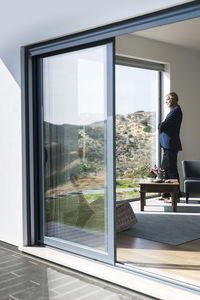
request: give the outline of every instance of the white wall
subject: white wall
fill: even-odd
[[[1,191],[0,202],[0,240],[17,245],[22,244],[22,192],[21,151],[21,99],[20,88],[0,58],[0,126],[1,130],[0,147],[0,187]]]
[[[200,159],[200,141],[199,137],[200,123],[200,52],[164,43],[130,35],[125,35],[117,38],[116,43],[116,54],[152,60],[168,64],[170,69],[170,90],[178,93],[179,97],[179,103],[183,111],[183,121],[181,129],[181,138],[183,149],[183,151],[179,152],[179,161],[178,165],[179,169],[179,173],[182,181],[182,173],[181,160],[194,159]]]
[[[5,1],[0,0],[1,7],[0,30],[1,43],[0,46],[0,57],[1,61],[0,66],[0,126],[1,130],[0,147],[0,186],[1,190],[0,207],[0,239],[11,244],[22,245],[22,194],[21,190],[22,186],[21,149],[21,115],[20,92],[20,46],[65,35],[74,32],[96,27],[153,11],[190,1],[172,0],[154,0],[150,1],[146,0],[126,0],[125,2],[120,0],[86,0],[82,1],[78,0],[60,0],[56,1],[52,0],[35,0],[34,2],[27,0],[20,0],[16,1],[10,0]]]

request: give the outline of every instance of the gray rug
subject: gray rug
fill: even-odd
[[[180,213],[191,213],[200,214],[200,205],[178,205],[177,208],[177,212]],[[164,211],[167,212],[172,212],[172,206],[170,205],[165,205],[164,207]]]
[[[172,245],[177,245],[191,241],[200,238],[200,214],[190,214],[182,213],[184,214],[166,213],[151,213],[139,212],[141,213],[136,213],[136,217],[138,221],[134,226],[123,232],[124,234],[128,235],[158,242],[165,243]]]

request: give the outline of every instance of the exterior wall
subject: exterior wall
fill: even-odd
[[[0,58],[0,126],[1,130],[0,147],[0,185],[1,189],[0,208],[0,240],[16,245],[22,244],[22,170],[21,166],[22,162],[21,155],[21,99],[20,88]]]
[[[126,1],[126,6],[122,0],[110,0],[94,1],[88,0],[82,1],[76,0],[72,2],[68,0],[60,0],[59,3],[47,0],[35,0],[31,7],[29,2],[25,0],[16,1],[8,0],[2,4],[1,10],[2,14],[0,22],[0,28],[2,28],[1,36],[0,59],[1,57],[0,70],[1,83],[0,90],[0,123],[2,131],[0,142],[0,164],[1,168],[0,175],[1,198],[0,205],[0,239],[6,242],[16,245],[22,245],[22,178],[21,151],[21,125],[20,80],[20,46],[29,44],[69,34],[69,33],[88,29],[143,14],[190,1],[171,0],[163,1],[159,0],[147,1],[142,1],[134,0]]]
[[[183,149],[183,151],[179,152],[179,162],[178,164],[180,177],[182,181],[182,172],[181,161],[189,159],[200,159],[199,151],[200,147],[200,142],[198,138],[199,134],[199,116],[200,106],[199,95],[200,89],[199,85],[200,75],[200,52],[167,44],[136,36],[130,35],[126,35],[116,38],[116,54],[128,56],[151,60],[168,64],[168,68],[170,69],[170,90],[178,92],[179,98],[179,103],[183,111],[183,121],[181,129],[181,138]]]

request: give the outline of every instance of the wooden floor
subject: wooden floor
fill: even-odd
[[[139,238],[128,236],[118,232],[117,237],[117,261],[126,264],[130,266],[135,266],[147,271],[147,270],[158,274],[158,273],[167,276],[178,277],[188,281],[193,281],[200,286],[200,239],[190,242],[176,246],[151,241]]]

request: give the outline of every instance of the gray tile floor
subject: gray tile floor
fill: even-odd
[[[142,300],[155,299],[120,287],[94,278],[81,273],[76,272],[66,268],[61,267],[27,255],[25,255],[18,251],[16,247],[12,246],[0,241],[0,300],[12,299],[27,300],[31,299],[38,300],[54,299],[63,300]]]

